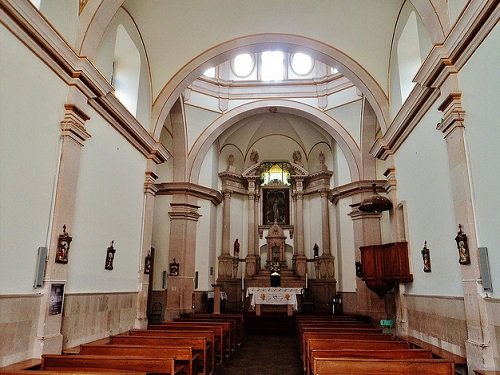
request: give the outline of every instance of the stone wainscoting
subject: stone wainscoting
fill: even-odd
[[[489,332],[491,345],[493,345],[494,359],[493,357],[495,369],[500,369],[500,299],[496,298],[485,298],[489,327]]]
[[[29,295],[0,295],[0,367],[6,366],[33,357],[33,344],[37,334],[37,330],[40,308],[41,294],[31,294]]]
[[[467,338],[467,328],[466,324],[464,300],[462,297],[433,296],[413,295],[405,295],[408,311],[408,334],[421,340],[458,355],[465,356],[465,342]]]
[[[66,294],[64,303],[63,312],[62,334],[64,338],[63,343],[63,349],[68,348],[123,332],[133,328],[136,314],[136,310],[137,292],[122,292],[120,293],[84,293]]]

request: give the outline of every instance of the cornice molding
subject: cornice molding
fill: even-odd
[[[344,185],[338,186],[334,188],[330,191],[328,199],[334,204],[337,204],[339,200],[351,196],[358,195],[364,193],[373,192],[372,184],[376,184],[376,189],[381,192],[385,192],[384,188],[386,181],[384,180],[360,180],[358,181],[352,182]]]
[[[0,21],[14,36],[37,56],[59,77],[70,87],[75,87],[89,100],[89,104],[102,116],[139,151],[146,157],[152,159],[158,164],[167,161],[171,156],[164,146],[155,140],[128,110],[123,107],[113,94],[114,89],[87,58],[79,56],[64,39],[36,9],[27,1],[3,0],[0,3]]]
[[[162,183],[156,184],[158,190],[157,195],[173,195],[175,194],[193,196],[205,200],[209,200],[215,205],[222,203],[223,199],[222,195],[219,191],[199,185],[187,182],[172,182],[170,183]]]
[[[161,143],[155,141],[142,125],[123,105],[113,94],[109,93],[108,95],[89,100],[89,104],[121,134],[139,151],[148,158],[150,158],[158,164],[162,163],[170,159],[171,155]]]
[[[463,13],[446,38],[443,44],[435,44],[417,73],[414,80],[417,84],[412,91],[382,138],[377,139],[369,152],[376,157],[384,160],[397,151],[424,115],[439,97],[439,89],[450,75],[459,71],[498,22],[500,14],[499,0],[479,0],[475,1],[469,1]]]

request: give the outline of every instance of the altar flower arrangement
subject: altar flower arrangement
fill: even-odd
[[[274,262],[270,264],[269,268],[272,274],[273,273],[279,273],[281,268],[281,266],[279,262]]]

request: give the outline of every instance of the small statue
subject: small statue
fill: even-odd
[[[236,169],[234,165],[234,159],[235,159],[233,154],[230,154],[227,159],[227,171],[234,172]]]
[[[326,165],[325,164],[325,156],[323,152],[321,150],[318,157],[320,163],[319,168],[322,171],[327,169]]]
[[[459,253],[459,263],[463,265],[469,265],[470,263],[470,256],[468,248],[467,240],[467,236],[463,231],[463,227],[460,223],[459,226],[459,231],[456,237],[455,236],[455,241],[456,241]]]
[[[423,259],[423,271],[426,272],[431,272],[430,252],[430,250],[426,247],[427,243],[425,240],[423,249],[421,251]]]
[[[259,159],[259,155],[257,151],[253,150],[252,150],[250,154],[250,161],[252,162],[252,166],[254,164],[257,164]]]
[[[234,257],[239,258],[240,244],[238,239],[236,239],[234,243],[233,248]]]
[[[295,150],[292,155],[293,163],[295,164],[302,165],[301,158],[301,152],[299,150]]]
[[[314,258],[320,257],[319,256],[319,246],[315,243],[313,248],[314,254]]]

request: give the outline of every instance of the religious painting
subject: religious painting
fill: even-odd
[[[289,210],[289,189],[263,189],[263,225],[272,225],[275,221],[279,225],[290,225]]]
[[[63,233],[59,235],[58,240],[58,248],[55,259],[55,262],[60,263],[68,263],[68,255],[72,238],[66,231],[66,225],[63,225]]]
[[[177,263],[175,258],[174,258],[172,263],[170,263],[170,276],[178,276],[179,274],[179,263]]]
[[[51,287],[49,307],[49,315],[56,315],[61,314],[62,310],[63,303],[64,285],[65,284],[52,284]]]

